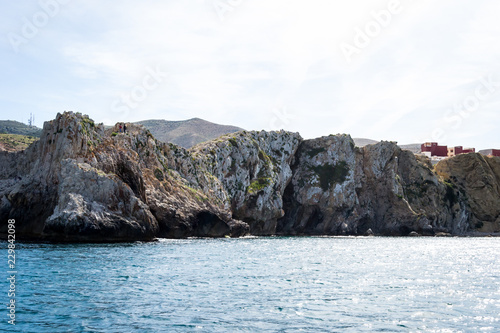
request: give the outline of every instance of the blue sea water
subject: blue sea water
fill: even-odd
[[[150,243],[100,244],[47,244],[17,243],[16,326],[8,325],[6,306],[2,312],[0,331],[37,332],[363,332],[500,332],[500,238],[430,238],[318,237],[290,238],[271,237],[267,238],[163,240]],[[8,283],[4,277],[0,284],[3,304],[7,304]]]

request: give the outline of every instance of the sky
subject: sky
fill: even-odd
[[[479,149],[500,148],[500,25],[498,21],[500,2],[493,0],[442,0],[437,3],[429,0],[354,0],[348,1],[304,0],[153,0],[116,2],[91,0],[27,0],[0,2],[0,102],[1,118],[26,122],[33,112],[36,126],[42,127],[44,122],[55,118],[57,113],[70,110],[87,114],[96,121],[108,124],[149,119],[182,120],[197,117],[221,124],[235,125],[250,130],[287,130],[300,133],[306,139],[346,132],[353,137],[395,141],[402,144],[436,141],[450,146],[459,145]]]

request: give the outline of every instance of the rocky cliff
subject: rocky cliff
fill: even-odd
[[[456,156],[455,158],[444,160],[436,165],[436,173],[442,177],[449,188],[453,189],[450,193],[454,192],[464,199],[463,202],[469,215],[468,223],[471,228],[481,232],[496,232],[500,231],[500,157],[486,157],[481,154],[475,153]],[[450,199],[458,199],[450,195]]]
[[[22,152],[0,154],[0,233],[5,236],[8,219],[16,219],[17,238],[58,241],[112,241],[149,240],[159,237],[179,238],[192,236],[209,237],[238,236],[247,234],[264,235],[318,235],[361,234],[406,235],[413,231],[426,235],[442,232],[461,234],[474,230],[493,232],[499,230],[499,204],[500,164],[497,159],[488,159],[471,153],[438,163],[436,174],[429,162],[399,148],[395,143],[383,142],[358,149],[348,135],[338,135],[303,141],[297,133],[284,132],[236,132],[196,146],[188,150],[175,145],[159,142],[143,125],[127,124],[127,133],[118,133],[118,127],[107,129],[79,113],[65,112],[52,121],[45,123],[41,139]]]
[[[458,199],[459,193],[450,193],[450,188],[432,170],[430,163],[424,159],[419,159],[412,153],[401,149],[393,142],[382,142],[359,149],[348,135],[338,135],[304,141],[299,148],[293,170],[293,178],[285,192],[285,216],[279,221],[278,234],[297,234],[336,235],[341,234],[362,235],[368,231],[385,235],[406,235],[413,231],[430,236],[438,232],[449,232],[461,234],[468,230],[468,216],[464,204]]]

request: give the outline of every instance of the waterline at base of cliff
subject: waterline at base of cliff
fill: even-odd
[[[374,235],[403,236],[414,234],[432,236],[441,234],[462,235],[496,234],[500,232],[500,158],[490,158],[474,153],[461,155],[442,161],[433,167],[426,158],[401,149],[393,142],[383,142],[358,148],[349,135],[333,135],[304,141],[298,133],[282,131],[241,131],[199,144],[187,150],[173,144],[160,142],[143,126],[127,123],[127,133],[120,132],[117,126],[108,129],[79,113],[65,112],[44,125],[40,140],[21,152],[0,152],[0,235],[6,239],[8,219],[16,220],[16,236],[20,239],[68,242],[117,242],[139,240],[152,240],[158,237],[174,238],[199,237],[237,237],[246,235],[364,235],[370,230]]]

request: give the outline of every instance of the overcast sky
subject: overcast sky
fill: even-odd
[[[500,147],[500,2],[493,0],[444,0],[437,2],[422,0],[381,1],[371,0],[332,1],[322,0],[238,0],[144,1],[50,0],[26,1],[2,1],[0,5],[0,61],[1,67],[0,98],[1,118],[27,122],[30,112],[34,112],[37,127],[64,110],[79,111],[104,124],[151,119],[181,120],[198,117],[217,123],[235,125],[251,130],[283,129],[300,132],[304,139],[339,133],[379,140],[392,140],[404,144],[431,140],[450,145],[474,146],[479,149]]]

